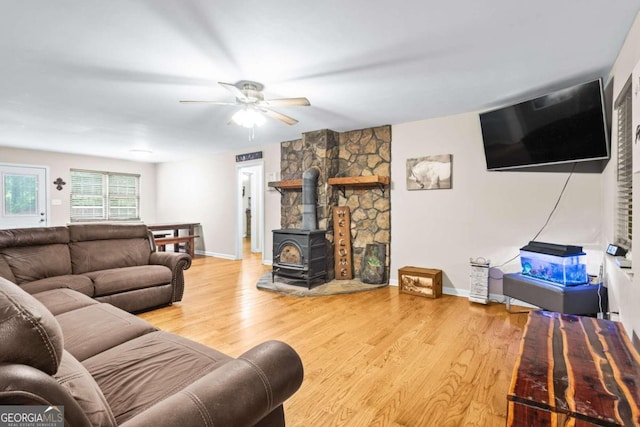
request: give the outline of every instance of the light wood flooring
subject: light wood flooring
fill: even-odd
[[[506,395],[527,314],[508,314],[502,304],[477,305],[464,298],[445,295],[436,300],[399,293],[397,286],[355,294],[310,298],[295,298],[258,290],[255,283],[270,267],[261,265],[260,254],[247,254],[242,262],[197,256],[187,273],[184,300],[172,306],[139,315],[162,329],[174,332],[208,345],[232,356],[237,356],[262,341],[275,339],[287,342],[300,354],[305,368],[305,378],[301,387],[285,404],[287,426],[504,426],[506,419]]]

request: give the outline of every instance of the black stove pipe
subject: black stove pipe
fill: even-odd
[[[303,174],[302,201],[302,230],[317,230],[316,197],[318,177],[321,171],[315,166],[306,170]]]

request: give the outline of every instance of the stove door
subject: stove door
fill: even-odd
[[[277,265],[281,266],[290,267],[302,267],[304,264],[304,259],[302,251],[300,247],[296,242],[292,241],[286,241],[281,243],[278,249],[277,261]]]

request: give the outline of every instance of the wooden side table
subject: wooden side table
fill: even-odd
[[[612,321],[546,311],[532,311],[529,316],[507,398],[508,409],[507,426],[640,426],[640,359],[620,323]]]

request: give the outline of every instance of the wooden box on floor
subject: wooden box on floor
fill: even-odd
[[[432,298],[438,298],[442,293],[442,271],[437,269],[433,269],[409,266],[406,266],[398,270],[399,279],[398,284],[400,292]]]

